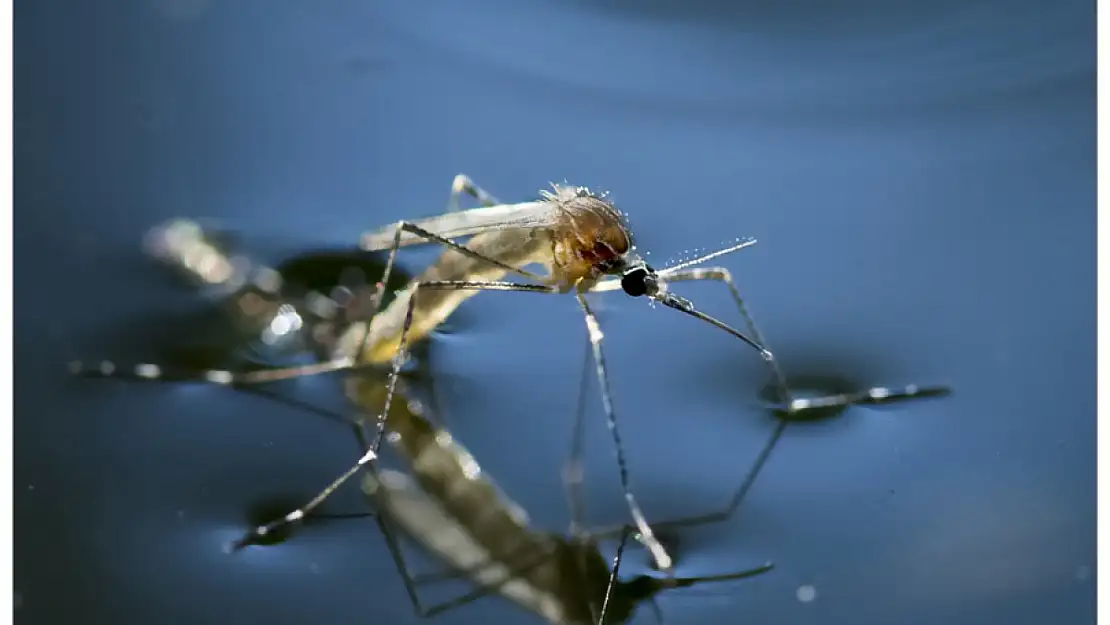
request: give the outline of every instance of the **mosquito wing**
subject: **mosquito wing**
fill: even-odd
[[[556,207],[549,202],[537,201],[514,204],[503,204],[452,212],[409,222],[420,228],[449,239],[468,236],[492,230],[523,228],[548,227],[553,223]],[[392,247],[398,226],[394,224],[362,235],[360,247],[366,251],[388,250]],[[400,246],[431,243],[421,236],[406,231],[401,233]]]

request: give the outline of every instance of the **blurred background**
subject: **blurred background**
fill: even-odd
[[[235,234],[244,252],[273,265],[306,257],[312,279],[333,280],[363,230],[443,210],[454,174],[464,172],[503,201],[526,201],[553,180],[610,190],[657,267],[750,235],[759,245],[725,258],[768,342],[793,380],[807,385],[951,384],[951,398],[843,411],[831,418],[789,425],[733,520],[679,534],[679,574],[722,574],[773,559],[778,568],[757,579],[662,595],[667,623],[1078,624],[1095,620],[1095,27],[1091,2],[974,1],[728,2],[721,0],[446,1],[121,0],[108,3],[40,0],[15,3],[15,426],[16,619],[23,623],[418,623],[375,523],[358,518],[310,523],[287,541],[226,556],[224,542],[306,500],[360,455],[344,424],[256,394],[196,384],[152,384],[72,378],[65,369],[71,359],[136,362],[207,344],[211,301],[171,280],[140,249],[145,232],[172,217],[204,218]],[[625,436],[634,488],[652,521],[710,511],[725,506],[779,421],[757,405],[767,375],[751,349],[692,319],[616,294],[599,299],[614,398]],[[469,300],[431,342],[424,359],[442,419],[540,528],[562,533],[569,522],[560,480],[581,373],[585,332],[575,300],[499,292]],[[586,414],[588,521],[604,526],[627,519],[597,394]],[[501,599],[485,599],[437,618],[443,624],[541,622]],[[322,376],[278,385],[284,395],[349,416],[337,379]],[[677,288],[710,314],[740,323],[726,288],[709,282]],[[333,515],[365,513],[370,506],[352,484],[324,506]],[[404,252],[402,268],[415,273],[438,255],[430,249]],[[622,569],[629,576],[649,569],[643,551],[632,548]]]

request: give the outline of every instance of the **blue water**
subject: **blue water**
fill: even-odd
[[[245,529],[253,505],[304,500],[358,457],[350,432],[326,419],[228,389],[83,381],[66,377],[66,360],[151,357],[136,332],[175,334],[174,320],[197,304],[150,268],[137,247],[147,228],[177,215],[215,218],[273,261],[308,248],[351,245],[362,230],[443,209],[452,176],[463,171],[504,201],[524,200],[553,180],[604,188],[631,217],[641,248],[657,266],[752,235],[760,244],[726,259],[771,347],[791,376],[839,376],[861,384],[943,383],[957,389],[951,398],[880,409],[855,408],[835,419],[790,425],[734,520],[682,534],[680,574],[717,574],[773,559],[778,568],[759,579],[662,596],[667,623],[921,624],[1088,624],[1095,614],[1095,28],[1091,3],[1026,1],[781,3],[470,0],[305,2],[172,0],[97,3],[44,1],[16,3],[16,217],[15,584],[22,623],[417,623],[375,525],[364,519],[315,524],[281,545],[225,556],[220,547]],[[753,404],[766,379],[756,353],[706,325],[616,294],[600,303],[615,402],[627,443],[634,487],[652,520],[708,511],[725,504],[777,422]],[[468,302],[432,346],[431,362],[446,421],[503,488],[530,511],[537,526],[563,532],[568,520],[557,471],[566,453],[586,334],[573,298],[491,293]],[[607,524],[626,520],[599,400],[589,412],[589,521]],[[537,621],[495,598],[441,616],[439,624]],[[739,323],[724,286],[694,283],[679,290],[711,314]],[[313,379],[285,386],[291,394],[347,411],[331,380]],[[356,487],[328,503],[332,513],[366,510]],[[435,252],[413,252],[403,262],[418,270]],[[636,551],[624,568],[642,573],[647,559]],[[798,601],[802,585],[816,589],[814,602]]]

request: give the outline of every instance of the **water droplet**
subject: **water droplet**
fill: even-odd
[[[817,595],[817,592],[814,586],[810,585],[802,585],[797,589],[796,594],[798,600],[803,603],[808,603],[814,601]]]

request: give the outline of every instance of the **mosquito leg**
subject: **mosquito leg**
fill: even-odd
[[[470,195],[486,207],[501,203],[496,198],[474,183],[470,177],[460,173],[453,180],[447,211],[452,212],[460,210],[459,203],[459,197],[464,193]],[[391,274],[397,252],[401,245],[402,234],[405,230],[403,221],[395,233],[393,242],[382,278],[378,283],[374,294],[372,298],[371,311],[367,318],[372,318],[378,311],[384,295],[385,287]],[[363,352],[370,337],[368,329],[363,338],[359,353]],[[442,243],[447,240],[437,238],[433,241]]]
[[[438,243],[470,258],[494,265],[510,273],[530,279],[538,283],[542,283],[544,278],[536,274],[503,262],[490,256],[475,251],[461,244],[424,229],[407,221],[402,221],[397,224],[386,268],[386,272],[381,282],[385,284],[397,253],[401,245],[402,235],[407,232],[424,239],[429,242]]]
[[[750,313],[729,271],[722,267],[701,267],[665,273],[662,277],[669,283],[677,282],[711,280],[726,283],[753,339],[762,346],[767,346]],[[786,378],[778,364],[777,358],[767,361],[777,388],[780,402],[789,406],[793,400],[793,396],[788,386]]]
[[[405,322],[402,328],[399,345],[394,357],[384,402],[376,421],[376,432],[371,446],[359,460],[301,508],[296,509],[278,520],[256,528],[231,546],[233,549],[242,547],[286,526],[301,521],[305,515],[324,501],[344,483],[360,470],[375,460],[386,430],[387,419],[400,375],[403,363],[408,331],[411,325],[416,293],[420,288],[439,289],[466,289],[539,292],[544,293],[558,293],[555,288],[544,285],[533,285],[508,282],[483,282],[446,281],[442,282],[415,282],[412,286],[414,297],[409,300]]]
[[[474,251],[464,245],[429,231],[409,222],[402,222],[398,225],[399,231],[407,232],[421,237],[431,242],[435,242],[445,246],[468,257],[494,265],[510,273],[517,275],[542,283],[544,278],[536,274],[503,262],[491,256]],[[394,247],[399,247],[396,243]]]
[[[772,361],[771,367],[781,397],[789,399],[776,406],[785,412],[795,414],[807,410],[857,404],[878,404],[913,398],[947,395],[951,390],[942,386],[925,387],[912,385],[898,389],[879,387],[868,389],[860,392],[805,399],[793,397],[780,368]],[[732,518],[774,449],[788,424],[788,420],[782,420],[777,425],[745,478],[724,508],[717,512],[654,523],[655,529],[686,527],[726,521]],[[723,282],[728,286],[742,314],[753,337],[761,344],[766,345],[745,306],[728,270],[720,267],[690,268],[662,274],[668,282],[711,280]],[[619,287],[619,281],[600,282],[594,290],[599,291],[614,290]],[[620,528],[610,528],[599,532],[599,536],[612,537],[619,535]]]
[[[491,265],[511,274],[518,275],[538,284],[544,282],[544,278],[538,275],[474,250],[466,246],[419,227],[412,223],[403,221],[397,224],[393,236],[385,272],[378,286],[378,293],[373,302],[372,313],[378,314],[384,286],[388,282],[398,251],[402,245],[402,237],[406,232],[429,243],[438,243],[470,259],[485,265]],[[364,359],[366,349],[379,350],[395,350],[382,338],[376,339],[379,344],[369,345],[373,340],[367,328],[350,328],[347,334],[340,341],[341,345],[339,351],[350,358],[359,353]],[[426,310],[421,309],[421,318],[433,318],[441,311],[439,306],[433,305]],[[399,303],[395,300],[389,309],[383,312],[389,320],[383,319],[381,323],[388,325],[394,323],[390,317],[390,310]],[[418,334],[422,337],[430,328],[425,327],[428,323],[418,323]],[[415,280],[406,291],[399,294],[398,298],[416,296],[411,290]],[[464,274],[458,278],[465,278]]]
[[[639,532],[638,540],[651,552],[659,569],[665,572],[671,572],[674,563],[666,550],[654,534],[632,492],[625,457],[623,444],[620,435],[612,402],[602,347],[603,334],[595,315],[589,307],[583,293],[579,292],[577,296],[584,313],[594,360],[607,422],[614,444],[622,489],[631,514]]]
[[[270,523],[255,528],[240,539],[228,545],[227,551],[234,551],[254,543],[270,534],[303,520],[305,516],[322,503],[345,482],[362,468],[377,458],[375,451],[369,450],[351,467],[303,506]]]
[[[270,368],[246,372],[237,372],[226,370],[190,371],[178,373],[166,373],[160,365],[148,363],[136,364],[131,372],[125,372],[111,362],[102,362],[93,367],[78,361],[69,364],[74,374],[152,380],[200,381],[224,385],[254,384],[374,366],[370,363],[359,362],[363,349],[357,349],[324,362],[281,368]],[[468,257],[495,265],[510,273],[519,275],[539,283],[544,282],[542,277],[472,250],[460,244],[403,221],[398,227],[395,241],[381,281],[367,318],[375,316],[380,306],[382,287],[387,283],[393,267],[401,233],[409,232],[446,246]],[[369,339],[369,325],[354,329],[358,332],[357,344],[364,346]],[[527,287],[517,290],[542,290]]]
[[[780,401],[772,407],[789,414],[797,414],[808,410],[823,409],[849,405],[886,403],[913,398],[941,396],[948,394],[951,390],[943,386],[925,386],[909,385],[901,388],[875,387],[858,392],[810,398],[798,398],[790,391],[786,378],[774,359],[768,362],[778,393]],[[762,345],[766,345],[749,312],[729,271],[722,267],[699,267],[660,273],[668,283],[688,281],[712,281],[723,282],[728,288],[753,338]]]
[[[376,452],[379,448],[385,433],[387,418],[401,368],[404,362],[408,336],[413,320],[418,291],[422,289],[505,291],[528,292],[555,294],[560,292],[554,287],[538,284],[526,284],[496,281],[435,281],[421,282],[413,282],[411,287],[412,291],[407,305],[405,318],[401,330],[397,349],[394,355],[384,406],[378,416],[372,450]]]
[[[412,326],[418,291],[422,289],[463,289],[556,292],[552,287],[511,283],[470,281],[465,282],[451,281],[424,282],[416,281],[411,284],[403,321],[383,404],[380,408],[376,422],[376,431],[371,444],[364,444],[364,454],[373,454],[379,449],[384,435],[401,364],[404,360],[409,332]],[[408,595],[416,613],[421,616],[429,616],[476,599],[497,589],[484,589],[431,608],[424,608],[416,592],[416,587],[420,582],[408,571],[403,554],[389,521],[379,516],[378,523],[398,571],[402,578]],[[400,246],[402,233],[409,232],[423,237],[432,242],[438,242],[467,256],[500,266],[513,273],[538,280],[538,276],[501,263],[444,238],[440,237],[407,223],[400,223],[395,231],[385,272],[379,287],[379,294],[387,282]],[[457,201],[458,191],[469,191],[481,201],[497,201],[480,189],[464,176],[456,177],[451,198]],[[357,353],[360,357],[365,353],[369,330],[368,324]],[[450,574],[423,576],[433,579],[450,578]],[[380,305],[380,296],[374,299],[374,315]],[[361,423],[358,428],[360,440],[366,442]],[[373,460],[367,466],[367,470],[374,470]]]
[[[385,541],[398,573],[401,577],[403,585],[416,613],[421,616],[425,611],[418,595],[414,578],[410,573],[398,540],[389,520],[382,514],[375,514],[375,521]],[[371,449],[366,437],[362,422],[362,420],[352,423],[363,454],[369,453]],[[377,472],[376,464],[371,462],[364,468],[369,472]]]
[[[858,392],[813,398],[796,398],[790,390],[785,377],[775,361],[771,361],[770,364],[779,393],[780,402],[777,407],[788,413],[796,413],[808,410],[860,404],[886,403],[910,398],[939,396],[948,394],[949,388],[941,386],[932,386],[926,387],[911,385],[901,388],[875,387]],[[753,337],[761,344],[765,344],[729,271],[722,267],[700,267],[665,273],[665,279],[670,282],[711,280],[726,283]]]
[[[498,199],[478,186],[469,176],[459,173],[453,180],[451,193],[448,205],[448,212],[452,212],[460,210],[459,203],[459,196],[465,193],[471,196],[484,206],[493,206],[501,203]]]

